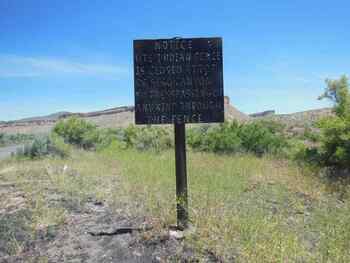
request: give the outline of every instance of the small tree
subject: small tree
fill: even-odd
[[[327,79],[326,82],[327,86],[323,95],[321,95],[319,99],[327,98],[334,103],[333,109],[335,116],[322,119],[318,124],[321,131],[321,147],[319,152],[321,165],[328,166],[344,169],[350,169],[350,103],[349,84],[346,76],[342,76],[339,80],[331,80]]]
[[[333,109],[337,117],[344,118],[350,115],[350,100],[349,89],[348,78],[344,75],[338,80],[336,80],[326,79],[326,82],[327,86],[324,93],[318,98],[321,99],[326,98],[328,99],[334,103],[334,107]]]
[[[282,130],[282,126],[274,126],[274,123],[270,122],[259,122],[259,121],[240,126],[239,136],[242,142],[243,148],[248,152],[250,152],[260,156],[267,153],[271,153],[276,154],[281,153],[283,148],[287,146],[287,142],[283,136],[278,133]]]
[[[97,133],[97,129],[96,125],[90,123],[82,119],[76,117],[72,117],[67,120],[58,122],[55,126],[53,130],[54,133],[64,138],[65,142],[71,144],[81,147],[87,148],[91,147],[98,136]]]

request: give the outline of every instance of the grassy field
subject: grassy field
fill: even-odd
[[[202,251],[207,250],[228,261],[236,258],[240,262],[350,262],[350,229],[347,223],[350,219],[350,213],[348,200],[339,201],[332,193],[333,188],[314,177],[310,171],[302,170],[294,164],[269,158],[257,158],[249,155],[237,156],[224,156],[189,152],[189,172],[190,211],[192,223],[196,228],[196,232],[188,241]],[[124,152],[117,156],[122,166],[122,174],[129,188],[128,192],[145,205],[154,218],[161,219],[163,224],[167,225],[175,223],[174,187],[175,183],[173,152],[155,154],[132,152]]]
[[[201,253],[210,253],[224,262],[230,262],[234,260],[238,262],[350,262],[350,210],[348,193],[314,176],[310,169],[302,168],[293,163],[269,157],[259,158],[248,155],[231,156],[188,152],[188,168],[191,222],[196,230],[184,240],[188,246],[194,247],[200,257]],[[68,211],[79,210],[87,200],[102,200],[108,203],[112,209],[117,210],[124,204],[129,204],[126,213],[145,216],[153,223],[155,234],[176,223],[175,206],[175,176],[174,155],[172,151],[157,153],[128,150],[120,150],[112,146],[100,153],[77,151],[68,160],[54,159],[46,159],[35,161],[20,161],[12,160],[0,162],[0,178],[2,182],[12,182],[22,190],[27,199],[24,205],[28,208],[25,216],[18,214],[18,222],[10,221],[6,216],[0,216],[0,238],[8,251],[13,254],[20,253],[27,241],[42,229],[47,232],[64,223]],[[65,202],[56,207],[54,202],[47,202],[54,192],[64,196]],[[3,194],[0,200],[0,209],[7,209],[9,204]],[[26,237],[16,235],[17,228],[25,229]]]

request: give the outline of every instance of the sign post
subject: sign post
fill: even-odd
[[[188,210],[186,156],[185,123],[201,123],[224,122],[223,69],[222,38],[174,38],[172,39],[138,40],[134,40],[134,77],[135,99],[135,124],[174,124],[175,142],[176,172],[177,218],[178,227],[184,230],[188,225],[189,214]]]
[[[184,122],[179,124],[174,124],[175,142],[175,150],[176,172],[176,187],[177,209],[177,221],[178,227],[182,229],[187,228],[188,224],[188,202],[187,179],[186,156],[186,145],[185,126]]]

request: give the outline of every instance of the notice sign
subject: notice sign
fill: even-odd
[[[222,38],[175,38],[173,39],[143,40],[134,40],[134,76],[135,98],[135,120],[136,124],[160,124],[201,123],[224,122],[223,71]]]

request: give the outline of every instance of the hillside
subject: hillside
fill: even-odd
[[[77,116],[95,124],[100,127],[107,128],[125,127],[134,123],[134,106],[123,106],[104,110],[84,113],[59,112],[51,115],[29,118],[6,122],[0,122],[0,132],[12,134],[19,133],[32,133],[30,134],[48,133],[58,120],[64,119],[73,116]],[[249,116],[241,112],[231,105],[227,96],[225,99],[225,117],[227,120],[231,120],[235,119],[239,121],[244,121],[249,119]]]
[[[87,113],[81,113],[61,112],[45,116],[35,117],[12,121],[4,122],[0,122],[0,132],[11,134],[20,133],[27,133],[36,134],[47,133],[50,131],[57,121],[73,116],[77,116],[87,120],[101,127],[124,127],[134,122],[134,108],[132,107],[123,106],[104,110],[100,111],[96,111]]]
[[[17,120],[13,122],[19,123],[32,122],[39,121],[52,120],[56,120],[65,116],[72,114],[72,113],[65,111],[61,111],[63,112],[59,112],[44,116],[35,117],[31,117],[18,120]]]
[[[323,117],[329,116],[333,115],[332,110],[331,108],[323,108],[319,109],[311,110],[287,114],[270,114],[259,116],[259,114],[254,114],[257,116],[255,118],[265,119],[277,121],[284,123],[288,127],[295,127],[308,126]],[[271,112],[273,111],[269,111],[267,112]],[[252,114],[250,116],[254,115]]]
[[[73,113],[64,111],[45,116],[35,117],[5,122],[0,122],[0,132],[11,134],[21,133],[28,134],[35,134],[48,133],[58,120],[64,119],[73,116],[77,116],[95,124],[100,127],[107,128],[125,127],[133,123],[134,123],[134,106],[123,106],[104,110],[85,113]],[[332,113],[330,108],[326,108],[300,112],[289,114],[275,114],[274,111],[267,111],[248,115],[241,112],[232,105],[229,98],[225,96],[225,119],[229,121],[236,120],[242,122],[257,119],[269,119],[282,122],[289,127],[304,127],[305,125],[309,125],[321,118],[321,117],[331,115]]]

